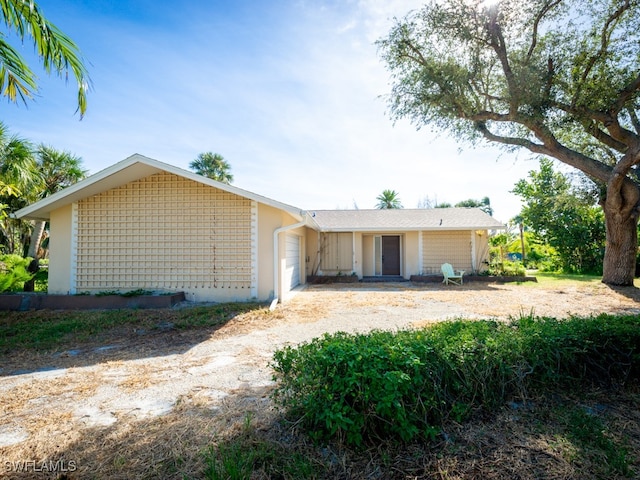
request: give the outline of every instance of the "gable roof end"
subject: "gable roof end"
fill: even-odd
[[[16,218],[21,218],[39,220],[48,220],[52,211],[83,199],[126,184],[164,171],[231,193],[286,211],[300,221],[307,215],[300,209],[236,187],[210,179],[186,170],[141,155],[135,154],[56,193],[17,211],[12,215]]]

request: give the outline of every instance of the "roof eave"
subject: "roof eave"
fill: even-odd
[[[318,230],[326,233],[369,232],[384,232],[388,233],[392,232],[427,231],[453,231],[496,230],[503,230],[507,228],[505,225],[494,225],[490,226],[461,226],[443,227],[439,226],[431,227],[411,227],[407,228],[391,227],[360,227],[356,228],[350,227],[327,227],[325,228],[318,226]]]
[[[292,215],[296,220],[301,221],[306,217],[306,212],[300,209],[236,187],[207,178],[197,174],[138,154],[135,154],[63,190],[19,210],[13,213],[12,217],[39,220],[49,220],[51,211],[65,206],[82,199],[145,177],[163,171],[170,173],[247,198],[284,211]],[[100,184],[106,182],[111,177],[113,181],[102,188]],[[138,168],[131,173],[131,168],[136,168],[136,164],[140,164]]]

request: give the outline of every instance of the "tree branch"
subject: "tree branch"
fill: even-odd
[[[631,120],[631,122],[638,135],[640,135],[640,120],[634,108],[628,106],[627,111]]]
[[[517,122],[529,129],[537,138],[541,140],[541,143],[536,143],[524,138],[516,137],[508,137],[495,134],[489,130],[485,120],[475,120],[474,125],[475,129],[479,132],[488,140],[501,143],[507,145],[525,148],[534,153],[545,155],[558,159],[562,162],[574,167],[588,175],[605,183],[609,180],[612,168],[581,153],[566,147],[559,142],[548,129],[542,126]],[[502,121],[492,115],[488,115],[486,120]],[[498,116],[504,120],[507,116]]]
[[[547,2],[543,7],[538,13],[535,18],[532,31],[532,40],[527,55],[527,63],[528,63],[534,51],[537,44],[538,32],[539,24],[545,15],[552,9],[561,3],[562,3],[562,0],[556,0],[551,2]]]
[[[514,121],[510,114],[501,114],[496,112],[490,111],[481,111],[471,115],[467,116],[466,118],[471,121],[476,122],[480,122],[484,123],[489,120],[493,121],[502,122],[509,122]]]
[[[629,0],[625,0],[625,2],[614,12],[607,19],[601,32],[601,41],[599,50],[589,58],[586,67],[581,76],[580,82],[576,90],[572,103],[574,104],[577,102],[582,90],[582,86],[591,72],[597,61],[606,51],[610,42],[610,39],[613,29],[609,30],[612,24],[614,24],[630,6]]]
[[[628,85],[622,90],[621,90],[618,98],[613,106],[611,110],[612,114],[616,115],[624,109],[625,105],[633,96],[635,94],[640,90],[640,73],[629,85]]]
[[[484,121],[475,121],[475,129],[481,133],[487,140],[502,143],[502,144],[526,148],[535,153],[551,155],[544,145],[535,143],[519,137],[508,137],[497,135],[491,132]]]
[[[598,141],[619,152],[624,154],[628,147],[628,145],[615,139],[611,136],[601,130],[598,126],[596,122],[584,122],[583,125],[585,131],[592,136]]]
[[[404,55],[400,55],[401,57],[405,57],[416,62],[417,63],[424,66],[428,63],[426,59],[420,50],[420,49],[413,45],[413,43],[408,39],[403,39],[401,43],[403,46],[408,47],[411,52],[413,52],[413,55],[406,53]]]
[[[632,168],[640,163],[640,142],[631,149],[630,149],[614,167],[607,186],[607,201],[611,202],[620,210],[620,214],[624,217],[631,215],[638,207],[640,192],[637,187],[628,176],[632,172]]]
[[[628,150],[625,154],[616,164],[613,168],[614,174],[619,174],[625,176],[627,175],[633,166],[640,164],[640,142],[637,142],[633,147]]]
[[[492,9],[490,20],[487,24],[486,27],[490,36],[490,45],[496,53],[501,64],[507,83],[510,96],[510,109],[513,114],[517,110],[517,98],[515,94],[517,90],[513,72],[509,63],[505,42],[502,33],[500,25],[497,20],[497,9]]]
[[[603,125],[607,130],[611,139],[609,142],[617,142],[626,146],[624,150],[616,147],[614,143],[607,143],[607,145],[623,153],[632,144],[638,140],[636,133],[621,126],[617,116],[608,113],[595,110],[584,107],[580,107],[559,102],[554,102],[553,105],[559,109],[581,121],[590,124],[594,121]],[[588,133],[598,139],[600,138],[594,135],[594,131],[584,128]]]

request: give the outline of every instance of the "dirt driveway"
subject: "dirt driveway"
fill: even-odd
[[[12,462],[43,459],[72,461],[79,478],[101,471],[110,473],[101,478],[132,478],[155,463],[136,468],[132,462],[144,462],[149,455],[178,455],[191,459],[225,428],[237,421],[239,412],[270,410],[268,394],[272,382],[269,362],[275,349],[314,338],[326,332],[402,328],[455,318],[507,318],[532,313],[538,316],[562,317],[601,313],[640,313],[640,294],[638,289],[613,290],[601,284],[562,283],[545,287],[534,284],[488,284],[476,282],[460,287],[447,287],[437,284],[353,284],[337,286],[309,286],[273,312],[259,311],[240,315],[218,330],[197,334],[168,330],[147,339],[112,338],[109,343],[84,344],[69,350],[44,354],[29,353],[4,360],[0,367],[0,457],[5,463],[0,466],[0,476],[17,476]]]

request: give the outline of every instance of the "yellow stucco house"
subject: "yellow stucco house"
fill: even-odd
[[[280,300],[296,286],[305,283],[309,275],[355,275],[359,277],[401,277],[407,279],[414,275],[439,273],[440,265],[447,262],[468,272],[482,271],[488,252],[488,232],[505,227],[481,210],[472,208],[433,209],[305,211],[233,186],[217,182],[185,170],[136,154],[55,194],[16,212],[17,218],[46,220],[50,222],[49,294],[70,294],[144,289],[160,292],[184,292],[188,301]]]

